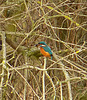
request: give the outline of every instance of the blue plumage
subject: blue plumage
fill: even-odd
[[[39,46],[41,47],[47,52],[51,55],[52,55],[52,54],[51,50],[49,46],[45,46],[41,45]]]

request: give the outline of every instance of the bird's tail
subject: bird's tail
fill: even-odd
[[[51,53],[51,59],[52,61],[53,56]]]

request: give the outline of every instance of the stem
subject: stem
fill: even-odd
[[[61,100],[63,100],[63,96],[62,89],[62,83],[60,81],[60,90],[61,94],[60,94],[61,96]]]
[[[63,62],[59,62],[59,64],[60,64],[64,74],[66,79],[68,88],[69,100],[72,100],[72,96],[71,89],[70,78],[68,73],[65,69],[63,64],[61,63]]]
[[[45,100],[45,71],[43,71],[43,100]],[[46,69],[46,56],[44,59],[44,68],[42,69]]]
[[[2,36],[2,42],[3,54],[3,60],[2,64],[3,62],[2,73],[1,81],[0,88],[0,100],[4,99],[3,98],[3,93],[2,89],[4,80],[4,76],[5,72],[4,70],[6,67],[6,48],[5,37],[5,33],[3,31]]]
[[[65,76],[65,79],[67,83],[68,88],[69,100],[72,100],[72,95],[71,88],[70,77],[68,73],[65,68],[64,64],[60,61],[58,63],[62,69],[63,72]],[[58,62],[59,59],[54,52],[53,55]]]
[[[25,81],[24,88],[24,100],[26,100],[27,87],[27,83]],[[27,82],[27,69],[25,69],[24,72],[24,76]],[[27,56],[25,56],[25,60],[26,66],[27,68]]]

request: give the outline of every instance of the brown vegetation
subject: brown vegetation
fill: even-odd
[[[87,4],[86,0],[1,0],[0,3],[0,44],[2,45],[2,49],[0,52],[0,100],[87,100],[87,45]],[[41,41],[44,41],[49,45],[52,50],[53,54],[53,60],[44,58],[40,53],[39,49],[34,45]],[[1,50],[1,45],[0,48]]]

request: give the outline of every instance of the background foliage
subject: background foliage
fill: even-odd
[[[43,84],[44,82],[45,84],[45,99],[48,100],[87,100],[87,45],[87,0],[1,0],[0,3],[0,42],[2,49],[0,52],[0,99],[3,100],[44,100],[43,97]],[[36,44],[41,41],[45,41],[51,48],[53,52],[53,60],[48,59],[47,57],[46,69],[47,70],[43,71],[44,62],[44,58],[43,57],[40,53],[38,48],[35,47],[35,43]],[[45,79],[43,83],[43,75],[43,74],[45,71]]]

